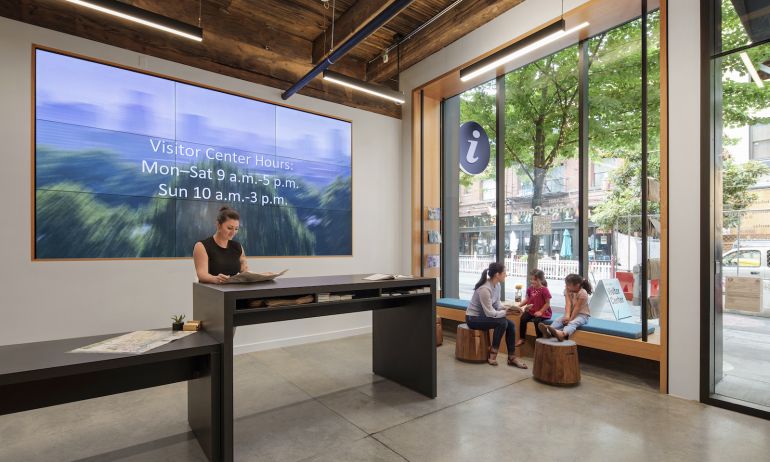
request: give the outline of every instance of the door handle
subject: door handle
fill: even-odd
[[[761,273],[758,271],[751,271],[750,274],[753,275],[758,275]]]

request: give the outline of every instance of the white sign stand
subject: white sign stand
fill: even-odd
[[[589,307],[592,313],[596,312],[603,311],[605,307],[609,306],[616,319],[619,320],[631,317],[633,312],[632,307],[625,297],[618,279],[603,279],[598,282],[593,295],[589,303]]]

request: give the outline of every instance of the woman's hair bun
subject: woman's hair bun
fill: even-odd
[[[219,209],[217,216],[217,221],[220,225],[230,219],[235,220],[240,220],[240,216],[237,211],[227,206],[224,206]]]

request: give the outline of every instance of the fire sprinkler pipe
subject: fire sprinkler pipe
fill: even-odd
[[[284,101],[303,88],[313,79],[346,54],[351,49],[369,36],[415,0],[397,0],[374,18],[312,69],[296,83],[280,95]]]

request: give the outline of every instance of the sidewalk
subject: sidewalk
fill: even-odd
[[[770,318],[729,313],[724,313],[723,318],[723,378],[716,386],[716,392],[722,395],[770,407]]]

